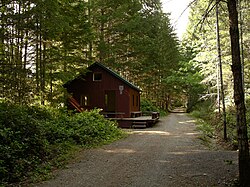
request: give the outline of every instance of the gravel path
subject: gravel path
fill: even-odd
[[[199,132],[195,130],[195,126],[192,119],[183,113],[171,113],[169,116],[162,118],[158,124],[152,128],[131,130],[131,135],[124,139],[118,141],[106,146],[96,149],[87,150],[82,153],[74,164],[70,164],[67,169],[56,171],[54,179],[42,183],[35,186],[44,187],[55,187],[59,186],[78,187],[156,187],[183,187],[206,186],[210,187],[215,186],[229,186],[228,182],[236,177],[238,172],[237,157],[237,152],[227,151],[216,151],[210,150],[201,144],[201,142],[197,137]]]

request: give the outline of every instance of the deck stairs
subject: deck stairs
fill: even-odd
[[[133,122],[132,123],[132,128],[147,128],[147,122],[145,121],[137,121],[139,122],[135,121]]]
[[[75,100],[73,96],[70,96],[68,99],[69,103],[79,112],[83,112],[83,108],[81,106],[76,100],[76,98]]]

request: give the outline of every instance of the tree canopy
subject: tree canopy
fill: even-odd
[[[167,95],[173,94],[175,83],[171,79],[184,63],[180,63],[182,56],[179,41],[173,28],[170,23],[169,15],[162,12],[161,1],[155,1],[131,0],[127,1],[101,0],[72,0],[68,1],[50,0],[40,0],[36,1],[30,0],[18,0],[14,1],[1,1],[0,8],[1,19],[0,23],[1,41],[0,47],[1,55],[0,80],[1,98],[15,103],[24,104],[36,103],[49,104],[56,106],[63,102],[64,98],[62,84],[83,72],[89,64],[98,61],[118,72],[123,76],[140,87],[143,91],[143,95],[161,105]]]
[[[247,52],[249,36],[248,32],[249,28],[249,1],[241,0],[243,1],[229,0],[225,1],[217,0],[201,0],[197,1],[193,1],[191,12],[189,29],[185,39],[198,49],[198,52],[195,58],[199,63],[201,70],[201,72],[204,76],[203,83],[207,85],[209,89],[207,96],[213,97],[218,96],[217,104],[220,108],[220,98],[221,92],[223,97],[225,92],[225,99],[227,106],[234,105],[236,116],[234,127],[237,129],[237,140],[239,152],[239,180],[240,186],[249,186],[250,182],[249,177],[249,169],[250,163],[249,150],[247,116],[247,112],[245,100],[245,95],[248,101],[249,99],[249,76],[249,72],[249,56]],[[224,120],[224,139],[226,139],[226,124]],[[224,98],[222,99],[223,105],[225,106]],[[225,114],[223,119],[226,119]],[[217,62],[219,58],[219,64]],[[223,106],[223,112],[225,110]]]
[[[202,82],[204,84],[209,88],[207,96],[216,97],[217,93],[218,77],[218,60],[216,40],[216,16],[215,9],[216,1],[200,0],[192,4],[191,9],[189,20],[189,24],[183,40],[194,48],[198,52],[194,58],[198,63],[197,65],[200,67],[200,72],[204,78]],[[229,28],[229,23],[227,7],[226,3],[221,2],[219,5],[219,14],[220,36],[220,41],[221,53],[223,72],[223,82],[225,90],[226,104],[229,105],[233,105],[233,77],[231,69],[232,62],[231,53],[231,48]],[[244,84],[246,95],[246,97],[249,97],[249,66],[250,58],[248,53],[249,33],[249,24],[247,24],[249,20],[249,15],[247,12],[248,8],[249,10],[250,2],[242,0],[239,9],[239,14],[241,17],[240,23],[241,31],[242,53],[244,56],[244,77]]]

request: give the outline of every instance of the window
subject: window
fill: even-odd
[[[102,79],[102,73],[98,72],[95,72],[93,75],[93,81],[101,81]]]
[[[89,104],[89,97],[85,95],[81,95],[81,99],[80,102],[81,106],[88,106]]]
[[[135,98],[133,94],[132,99],[133,106],[135,106]]]
[[[139,96],[137,94],[136,99],[136,106],[140,105],[139,104]]]

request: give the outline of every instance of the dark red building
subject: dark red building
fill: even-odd
[[[113,117],[126,118],[133,117],[137,114],[140,114],[140,89],[134,85],[123,78],[118,74],[100,63],[96,62],[87,68],[88,72],[84,75],[80,76],[69,82],[64,85],[68,92],[72,96],[69,100],[69,106],[70,108],[79,110],[99,108],[103,109],[102,113],[109,117]]]

